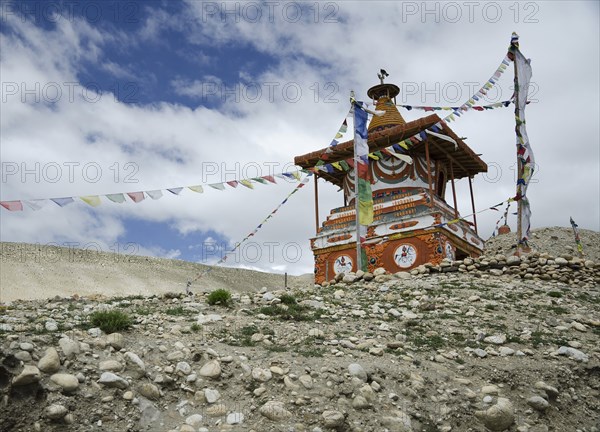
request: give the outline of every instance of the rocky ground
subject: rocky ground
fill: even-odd
[[[0,312],[0,422],[2,431],[312,431],[529,431],[600,431],[600,266],[589,254],[581,259],[566,249],[558,255],[538,252],[518,259],[501,253],[499,244],[482,258],[422,267],[409,274],[350,274],[322,286],[302,285],[285,290],[271,288],[234,292],[230,306],[208,305],[208,292],[188,296],[178,293],[100,298],[73,296],[41,300],[3,302]],[[97,311],[120,311],[132,318],[132,326],[109,335],[94,326],[90,318]]]

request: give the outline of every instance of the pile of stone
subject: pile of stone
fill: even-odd
[[[452,261],[445,258],[439,265],[425,264],[417,267],[409,272],[399,272],[394,275],[399,278],[408,278],[412,276],[458,272],[471,274],[475,277],[480,277],[485,274],[496,276],[506,276],[519,279],[538,279],[546,281],[556,281],[573,285],[587,284],[591,285],[600,283],[600,264],[591,260],[586,260],[567,254],[555,257],[545,253],[533,253],[520,256],[506,256],[502,254],[490,255],[484,255],[478,258],[468,258]],[[386,282],[391,276],[382,268],[378,268],[372,273],[362,271],[338,274],[333,280],[320,284],[325,287],[341,282],[349,284],[362,281]]]

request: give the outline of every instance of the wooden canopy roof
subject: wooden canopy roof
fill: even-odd
[[[487,164],[476,155],[446,124],[442,123],[439,134],[446,135],[456,141],[457,147],[452,143],[429,134],[427,139],[413,145],[408,152],[409,155],[425,155],[425,141],[429,143],[430,158],[448,164],[452,164],[453,172],[456,179],[473,176],[482,172],[487,172]],[[425,117],[402,124],[395,125],[379,131],[369,132],[368,142],[370,153],[383,149],[406,139],[423,131],[440,122],[440,118],[436,113]],[[354,153],[354,144],[352,140],[338,144],[328,156],[326,163],[331,163],[352,158]],[[313,168],[321,158],[327,148],[295,157],[294,162],[303,168]],[[325,172],[319,172],[319,176],[341,187],[346,173],[342,171],[336,171],[331,173]]]

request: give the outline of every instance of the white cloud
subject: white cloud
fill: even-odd
[[[257,76],[240,70],[240,86],[255,83],[264,93],[253,103],[239,91],[239,103],[229,101],[216,109],[194,108],[163,102],[139,106],[119,103],[109,94],[99,96],[75,88],[73,102],[64,94],[56,104],[21,102],[20,95],[6,96],[0,117],[2,162],[13,162],[32,170],[40,162],[38,183],[30,173],[23,182],[18,174],[2,183],[2,199],[36,198],[144,190],[229,180],[249,172],[258,164],[266,175],[269,161],[279,170],[296,155],[326,147],[347,112],[350,89],[365,98],[367,88],[377,82],[375,74],[383,66],[391,75],[388,81],[416,85],[420,92],[398,102],[420,104],[424,90],[457,84],[466,97],[467,82],[484,82],[503,59],[513,28],[520,32],[522,52],[531,57],[539,101],[527,107],[527,128],[539,165],[538,181],[530,187],[534,226],[567,225],[570,215],[584,228],[599,229],[598,76],[598,29],[590,3],[539,3],[538,24],[514,23],[510,15],[494,25],[479,18],[473,23],[431,25],[411,16],[403,24],[401,2],[339,3],[339,23],[291,24],[284,21],[224,25],[218,21],[201,22],[200,2],[190,2],[190,9],[197,13],[180,22],[158,10],[146,23],[139,40],[168,44],[160,32],[165,28],[184,30],[200,49],[208,44],[251,46],[277,59]],[[160,200],[119,205],[107,203],[93,211],[80,202],[61,210],[53,204],[38,212],[10,213],[2,210],[1,239],[38,242],[62,241],[97,242],[107,249],[125,234],[123,220],[130,217],[171,224],[182,234],[211,230],[235,242],[245,237],[294,187],[281,179],[278,185],[256,185],[254,192],[242,187],[221,192],[207,188],[202,195],[186,190],[178,197],[169,194]],[[43,30],[17,20],[11,20],[12,34],[2,34],[2,83],[23,83],[30,88],[58,83],[65,93],[85,62],[104,63],[103,45],[110,40],[131,44],[140,43],[132,35],[108,34],[84,22],[62,23],[54,30]],[[469,114],[451,126],[489,164],[503,171],[496,183],[477,177],[474,184],[477,208],[490,206],[514,194],[514,116],[509,108]],[[299,273],[313,270],[308,238],[314,234],[312,184],[297,193],[253,239],[261,244],[262,259],[254,263],[239,259],[235,265]],[[335,186],[320,184],[320,220],[344,200]],[[180,76],[171,83],[179,95],[202,96],[202,83],[219,77],[191,80]],[[477,216],[481,234],[488,236],[500,214],[490,211]],[[460,213],[470,214],[468,183],[457,181]],[[103,172],[96,183],[84,177],[84,164],[97,164]],[[293,242],[303,247],[299,261],[284,257],[284,246]],[[510,98],[510,69],[499,84],[504,99]],[[424,102],[433,105],[444,103],[442,90],[429,93]],[[54,163],[62,167],[62,177],[56,184],[48,181]],[[148,254],[179,256],[179,250],[148,249]],[[324,103],[333,81],[337,103]],[[283,92],[284,87],[303,91],[298,100]],[[69,181],[66,164],[75,161],[74,181]],[[424,113],[401,111],[408,120]],[[122,65],[113,65],[113,74],[125,73]],[[269,257],[269,248],[276,250],[274,260]],[[124,182],[128,174],[137,183]],[[216,166],[217,174],[206,175]]]

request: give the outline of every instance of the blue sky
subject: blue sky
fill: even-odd
[[[1,200],[27,199],[129,192],[217,182],[293,170],[292,157],[322,148],[330,142],[348,110],[349,90],[366,99],[366,90],[377,82],[376,72],[383,67],[391,74],[388,80],[402,87],[399,103],[419,105],[456,105],[468,99],[470,85],[485,83],[503,58],[513,30],[520,34],[522,51],[532,59],[536,100],[528,106],[528,131],[540,170],[529,192],[533,212],[532,227],[567,226],[570,215],[584,228],[599,230],[599,112],[598,3],[594,2],[475,2],[468,6],[460,2],[225,2],[169,1],[1,2],[1,72],[0,152],[2,164]],[[61,209],[52,203],[37,211],[11,212],[0,210],[0,234],[3,241],[94,244],[108,251],[135,243],[137,253],[211,263],[259,224],[295,186],[293,181],[277,179],[278,183],[219,191],[208,188],[201,195],[186,189],[178,196],[167,193],[162,199],[117,205],[104,199],[100,207],[92,208],[80,201]],[[270,271],[311,272],[313,262],[307,239],[314,234],[312,183],[293,197],[228,264]],[[450,126],[490,165],[490,173],[475,180],[476,206],[484,208],[514,195],[514,120],[509,108],[471,113]],[[336,188],[322,184],[320,188],[320,220],[343,202]],[[512,78],[507,72],[488,102],[510,98]],[[499,214],[488,212],[477,218],[484,238],[490,235]],[[471,213],[467,182],[457,182],[460,213]],[[400,111],[407,121],[424,115],[423,111]]]

